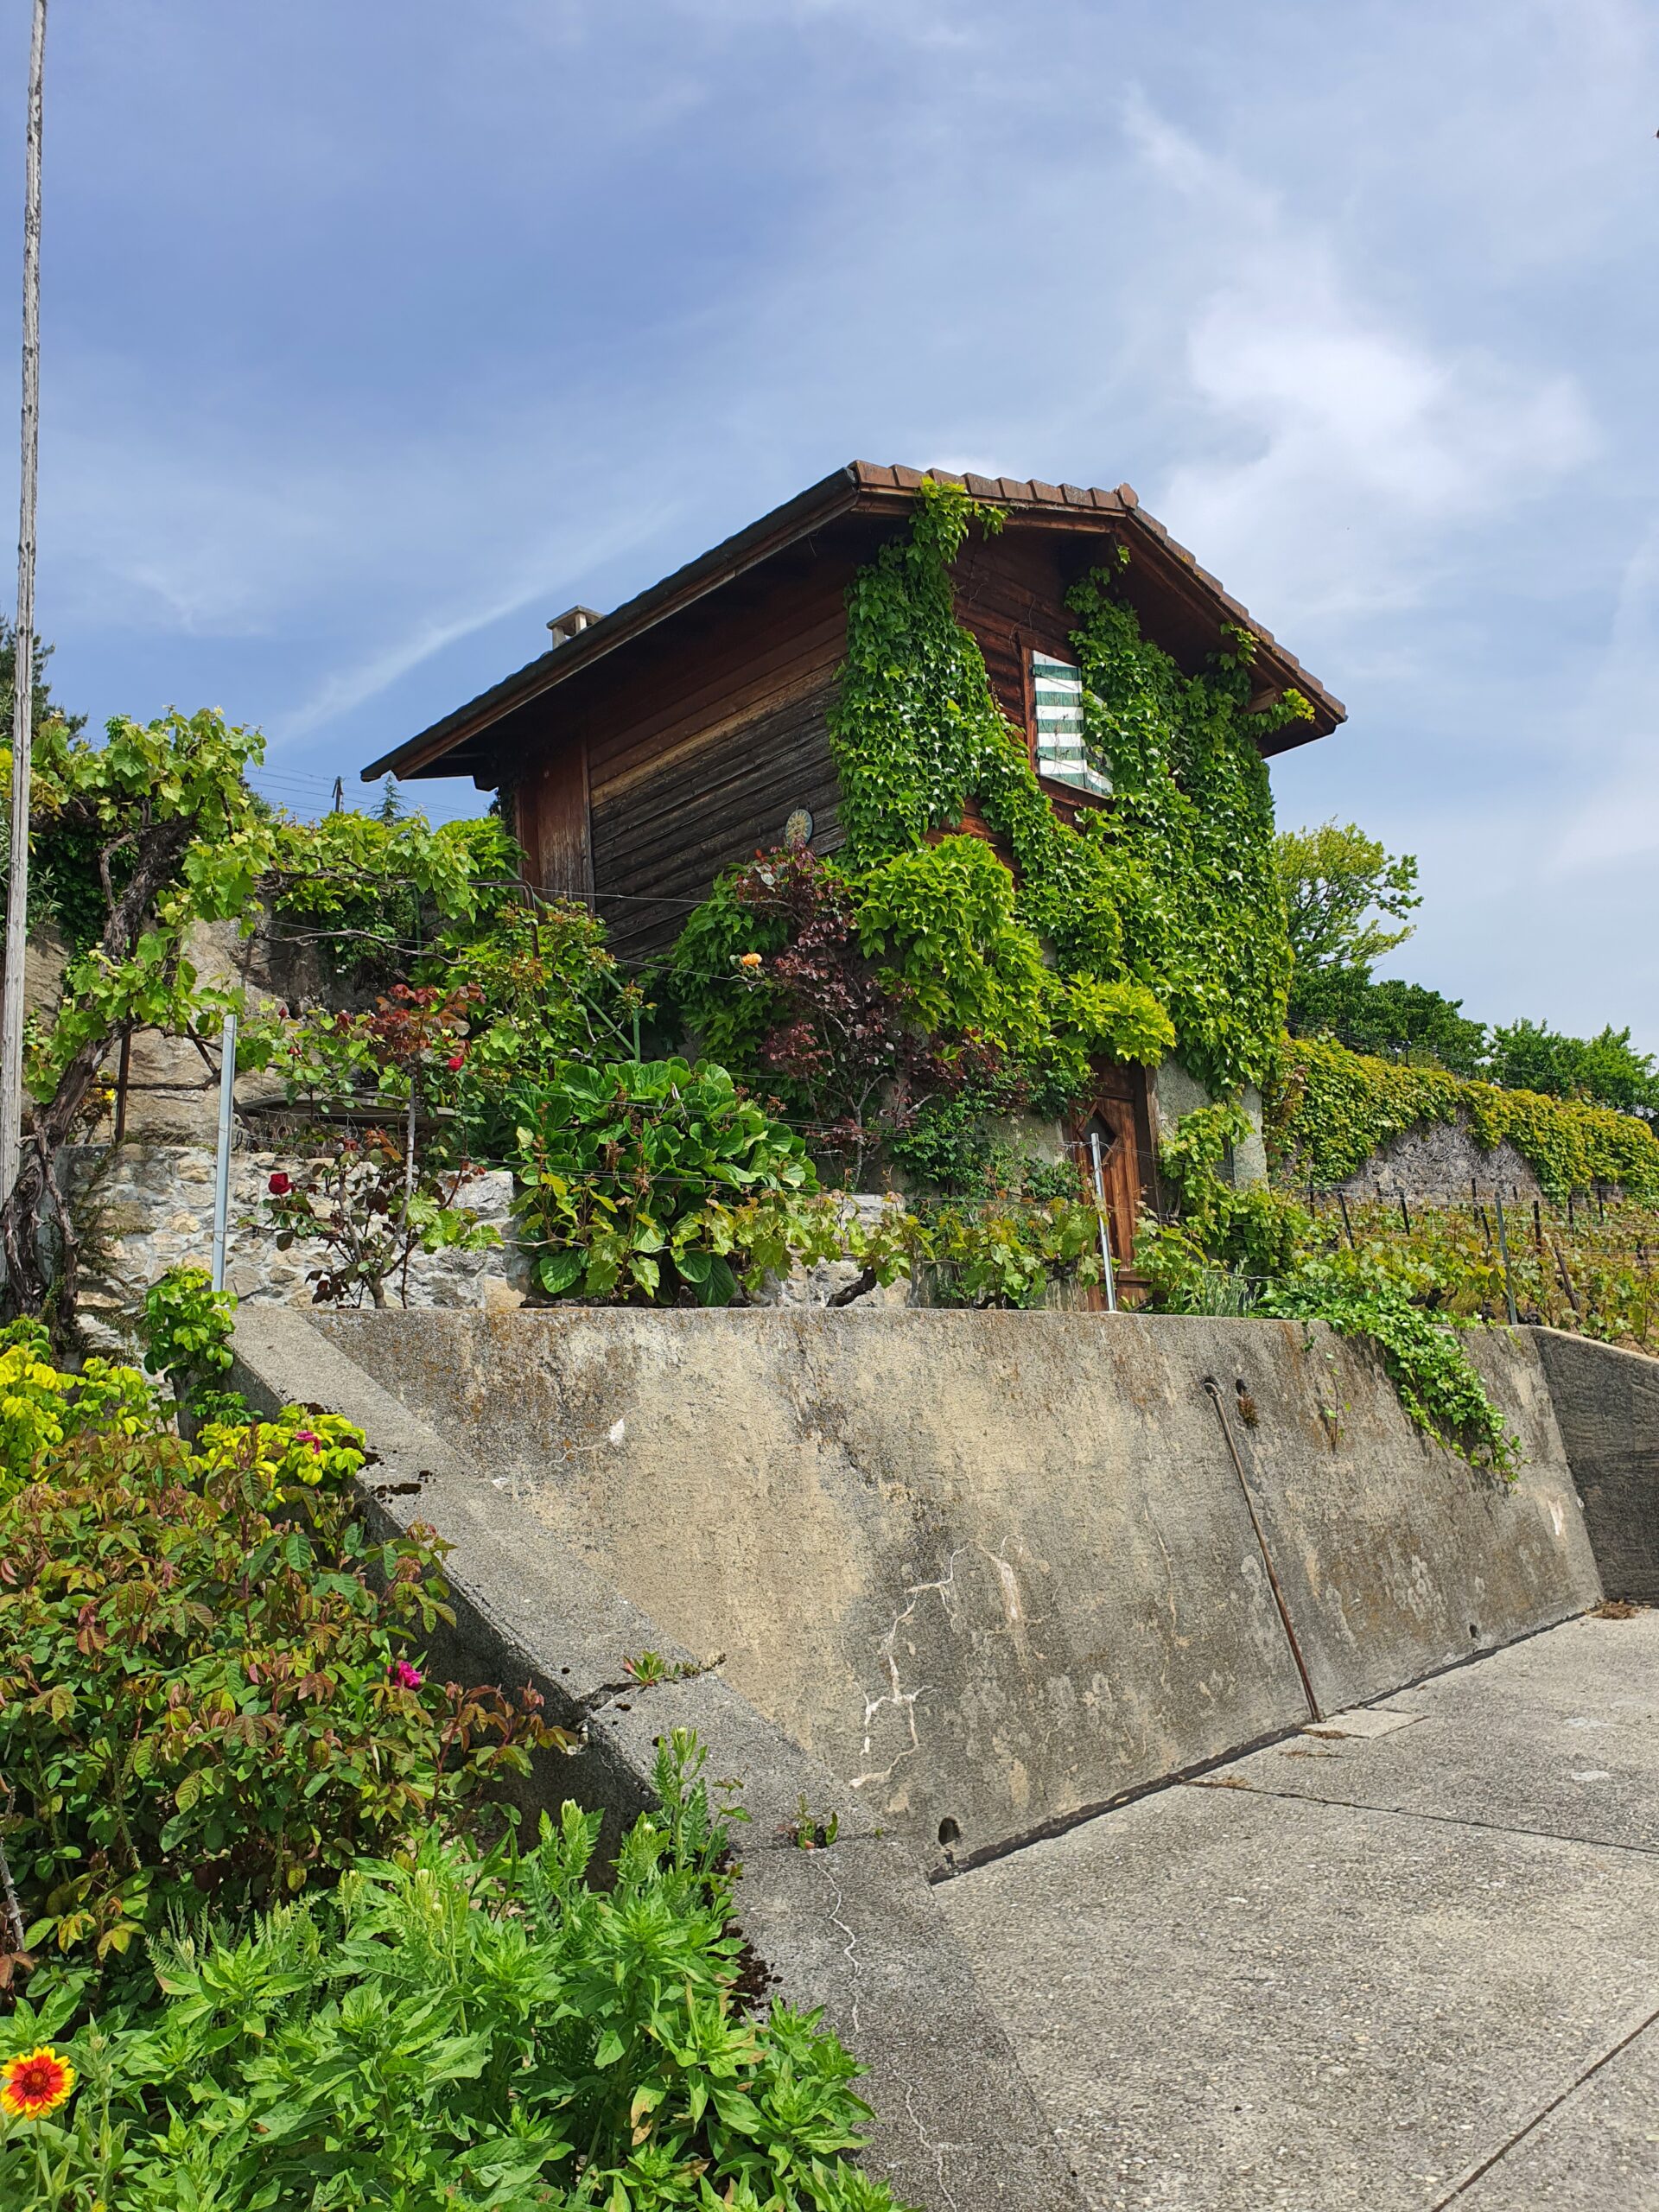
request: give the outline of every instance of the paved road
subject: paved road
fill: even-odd
[[[1659,1611],[1621,1620],[1589,1617],[1341,1719],[1357,1734],[1297,1737],[953,1879],[938,1891],[1093,2206],[1102,2212],[1550,2212],[1553,2207],[1635,2212],[1659,2207]]]

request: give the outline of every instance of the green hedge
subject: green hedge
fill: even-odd
[[[1611,1109],[1580,1100],[1566,1100],[1463,1078],[1440,1069],[1414,1066],[1357,1054],[1328,1039],[1287,1039],[1268,1111],[1268,1138],[1277,1166],[1288,1178],[1326,1187],[1358,1173],[1390,1140],[1427,1123],[1463,1124],[1485,1151],[1506,1140],[1529,1164],[1546,1193],[1555,1198],[1601,1183],[1619,1185],[1630,1197],[1659,1197],[1659,1141],[1648,1124]]]

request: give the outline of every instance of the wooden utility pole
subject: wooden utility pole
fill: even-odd
[[[22,1140],[23,1018],[27,948],[35,622],[34,605],[39,429],[40,281],[43,60],[48,0],[35,0],[28,100],[23,283],[21,467],[10,853],[3,999],[0,1013],[0,1204],[10,1194],[17,1179]]]

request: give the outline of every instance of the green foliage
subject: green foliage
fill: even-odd
[[[173,1908],[232,1910],[283,1897],[454,1810],[500,1769],[522,1770],[540,1724],[493,1694],[436,1694],[403,1654],[449,1617],[430,1531],[379,1545],[368,1539],[346,1487],[365,1458],[362,1435],[337,1417],[289,1406],[275,1421],[208,1422],[193,1446],[165,1431],[152,1404],[145,1420],[132,1370],[106,1370],[88,1389],[62,1377],[55,1397],[71,1410],[23,1481],[0,1497],[0,1767],[13,1791],[0,1827],[35,1947],[117,1960]]]
[[[1310,1036],[1330,1035],[1351,1050],[1421,1064],[1437,1065],[1471,1079],[1486,1072],[1487,1032],[1484,1025],[1462,1015],[1461,1003],[1427,988],[1394,979],[1371,980],[1364,970],[1346,966],[1308,970],[1298,968],[1294,976],[1288,1019],[1294,1034]]]
[[[1219,1174],[1227,1147],[1243,1135],[1243,1116],[1224,1103],[1187,1115],[1160,1148],[1160,1166],[1180,1200],[1178,1221],[1145,1230],[1136,1252],[1157,1305],[1166,1311],[1325,1319],[1343,1333],[1367,1337],[1376,1344],[1407,1414],[1424,1430],[1476,1465],[1508,1469],[1515,1456],[1502,1421],[1454,1331],[1426,1312],[1423,1299],[1435,1288],[1432,1275],[1407,1265],[1385,1247],[1358,1251],[1320,1250],[1314,1223],[1300,1205],[1265,1188],[1236,1190]]]
[[[167,1378],[181,1407],[198,1409],[222,1399],[216,1382],[232,1365],[231,1344],[237,1301],[233,1294],[213,1290],[210,1273],[197,1267],[178,1266],[165,1272],[145,1291],[141,1326],[146,1370]]]
[[[494,817],[431,825],[422,814],[387,813],[384,808],[376,815],[341,810],[311,823],[283,820],[275,826],[267,896],[285,931],[312,937],[334,974],[362,990],[386,990],[442,941],[449,952],[488,933],[519,867],[518,850]]]
[[[1269,1141],[1285,1175],[1300,1182],[1329,1186],[1357,1174],[1389,1140],[1426,1122],[1464,1123],[1485,1150],[1506,1141],[1528,1161],[1544,1190],[1554,1198],[1609,1182],[1637,1197],[1659,1196],[1659,1139],[1645,1122],[1607,1107],[1468,1081],[1441,1070],[1405,1065],[1354,1054],[1325,1039],[1298,1039],[1288,1044],[1269,1116]]]
[[[1285,902],[1288,937],[1296,971],[1296,995],[1315,977],[1337,969],[1356,971],[1368,978],[1376,960],[1413,934],[1406,917],[1421,905],[1414,856],[1394,856],[1356,824],[1339,826],[1332,820],[1310,830],[1280,832],[1274,842],[1275,861]]]
[[[93,1354],[73,1373],[55,1366],[48,1332],[42,1325],[25,1318],[0,1329],[0,1500],[27,1481],[46,1479],[88,1432],[110,1431],[130,1436],[153,1433],[159,1419],[151,1388],[137,1370]]]
[[[1255,1311],[1266,1317],[1325,1320],[1342,1333],[1365,1338],[1376,1345],[1407,1414],[1421,1427],[1477,1465],[1512,1473],[1516,1448],[1454,1329],[1430,1317],[1417,1300],[1424,1285],[1390,1265],[1386,1254],[1367,1249],[1303,1257],[1291,1273],[1266,1285]]]
[[[1659,1071],[1652,1057],[1632,1048],[1629,1027],[1616,1032],[1608,1026],[1592,1039],[1576,1039],[1538,1023],[1524,1020],[1492,1030],[1485,1071],[1497,1084],[1560,1096],[1586,1098],[1651,1122],[1659,1118]]]
[[[1570,1205],[1507,1206],[1510,1275],[1521,1320],[1581,1333],[1651,1355],[1659,1353],[1659,1214],[1654,1205],[1600,1199]],[[1397,1199],[1350,1198],[1346,1221],[1358,1245],[1380,1247],[1393,1270],[1420,1286],[1421,1301],[1440,1317],[1466,1323],[1499,1320],[1506,1314],[1505,1279],[1492,1196],[1456,1205],[1401,1205]],[[1329,1248],[1344,1240],[1347,1231],[1335,1207],[1323,1211],[1317,1225]]]
[[[885,545],[849,588],[846,655],[829,720],[831,740],[841,773],[841,820],[855,865],[864,866],[918,848],[930,832],[959,825],[965,804],[981,788],[984,762],[1000,754],[1024,760],[1023,746],[995,703],[978,642],[957,621],[950,569],[974,523],[992,535],[1003,526],[1001,511],[976,504],[962,490],[928,483],[922,486],[910,533]]]
[[[1230,628],[1205,674],[1186,677],[1167,654],[1141,637],[1134,613],[1113,597],[1114,577],[1097,570],[1070,595],[1080,625],[1072,635],[1084,671],[1085,741],[1111,780],[1112,804],[1084,817],[1084,831],[1121,918],[1124,968],[1166,1007],[1182,1062],[1217,1095],[1262,1079],[1272,1067],[1283,1022],[1290,962],[1274,853],[1271,795],[1258,737],[1312,714],[1306,700],[1294,691],[1259,711],[1250,711],[1255,638]],[[1055,900],[1063,911],[1073,902],[1071,885],[1056,882]]]
[[[474,1156],[506,1160],[514,1149],[516,1118],[509,1095],[522,1084],[545,1084],[567,1061],[639,1058],[639,1024],[652,1010],[641,985],[625,976],[604,944],[604,926],[580,902],[510,900],[497,905],[488,916],[488,929],[476,934],[447,933],[429,966],[434,978],[469,1000],[469,1031],[461,1068],[447,1070],[436,1092],[456,1109]]]
[[[66,836],[32,853],[29,892],[29,918],[31,935],[43,925],[52,925],[64,936],[73,951],[81,951],[96,938],[102,925],[105,906],[92,848],[87,839]],[[0,615],[0,769],[9,787],[16,698],[16,636],[14,624]],[[67,715],[52,696],[46,670],[53,650],[35,639],[33,650],[32,730],[36,735],[48,721],[62,724],[72,736],[84,728],[86,717]],[[10,805],[0,805],[0,877],[10,872]]]
[[[1332,821],[1314,830],[1281,833],[1275,848],[1295,965],[1288,1009],[1289,1027],[1299,1037],[1330,1037],[1355,1052],[1426,1064],[1515,1090],[1594,1102],[1650,1121],[1659,1117],[1659,1070],[1653,1058],[1632,1048],[1630,1030],[1606,1027],[1592,1039],[1576,1039],[1527,1020],[1491,1029],[1462,1015],[1460,1002],[1415,984],[1372,978],[1374,962],[1413,933],[1405,917],[1421,904],[1414,858],[1390,855],[1354,823],[1339,828]]]
[[[166,2007],[128,2029],[86,2031],[66,2048],[81,2077],[75,2109],[0,2148],[0,2183],[20,2212],[46,2212],[29,2153],[66,2162],[66,2202],[119,2204],[123,2212],[447,2212],[459,2205],[517,2212],[541,2204],[650,2212],[898,2212],[887,2189],[847,2163],[868,2113],[851,2087],[860,2069],[817,2018],[775,2005],[763,2021],[741,2010],[729,1879],[718,1871],[728,1835],[710,1810],[694,1741],[677,1732],[658,1758],[662,1811],[634,1824],[607,1889],[588,1880],[599,1821],[569,1804],[531,1852],[479,1855],[431,1832],[399,1862],[366,1861],[333,1895],[276,1909],[245,1934],[209,1929],[154,1944]],[[31,2047],[65,2024],[23,2006],[1,2032],[0,2051]]]
[[[63,836],[122,866],[122,881],[130,883],[147,859],[155,859],[159,880],[128,942],[111,953],[96,944],[70,962],[55,1019],[34,1031],[28,1071],[31,1091],[41,1102],[52,1099],[80,1057],[125,1027],[156,1027],[180,1032],[238,1003],[238,994],[202,985],[182,948],[194,924],[245,914],[272,850],[270,823],[246,789],[244,772],[264,757],[259,733],[229,726],[215,712],[171,713],[145,726],[119,717],[107,724],[105,742],[95,747],[65,723],[44,724],[35,743],[34,813],[43,855]]]
[[[1027,1308],[1042,1305],[1055,1284],[1093,1285],[1102,1281],[1097,1213],[1092,1205],[1071,1197],[1057,1196],[1036,1201],[1012,1198],[965,1205],[940,1201],[919,1205],[912,1235],[915,1269],[924,1275],[930,1302],[944,1306]]]
[[[566,1063],[545,1088],[525,1084],[509,1095],[519,1115],[520,1232],[535,1254],[537,1281],[546,1294],[730,1305],[741,1287],[757,1291],[766,1271],[785,1272],[792,1258],[813,1261],[841,1256],[843,1226],[834,1202],[823,1197],[800,1140],[739,1093],[727,1071],[714,1063],[662,1062]]]
[[[1231,1179],[1231,1149],[1249,1133],[1249,1121],[1236,1104],[1223,1102],[1185,1115],[1159,1146],[1160,1171],[1179,1205],[1178,1236],[1216,1264],[1260,1280],[1289,1268],[1305,1232],[1305,1217],[1296,1205],[1262,1185],[1238,1187]],[[1152,1249],[1143,1254],[1138,1245],[1137,1257],[1144,1266],[1160,1264]],[[1163,1264],[1173,1264],[1177,1255],[1171,1251]],[[1148,1231],[1156,1243],[1156,1228],[1149,1224]]]

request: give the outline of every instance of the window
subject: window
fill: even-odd
[[[1034,650],[1030,657],[1036,728],[1036,765],[1039,773],[1098,797],[1110,794],[1110,781],[1088,758],[1084,748],[1082,674],[1079,667]]]

